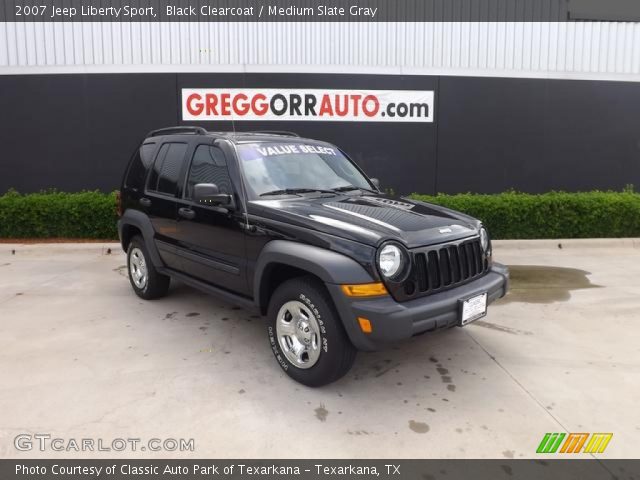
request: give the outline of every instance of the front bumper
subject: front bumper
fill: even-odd
[[[389,296],[372,299],[353,299],[344,295],[339,285],[329,284],[327,285],[346,330],[354,346],[360,350],[370,351],[384,348],[385,344],[405,339],[429,331],[457,326],[459,317],[459,301],[487,291],[488,304],[504,296],[508,290],[509,276],[508,267],[494,262],[490,271],[479,279],[449,290],[405,302],[399,303]],[[362,333],[357,322],[357,317],[365,317],[371,322],[372,332],[368,334]]]

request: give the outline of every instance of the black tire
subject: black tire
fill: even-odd
[[[132,238],[127,251],[127,270],[129,279],[134,292],[141,298],[148,300],[156,299],[166,295],[170,285],[170,277],[159,273],[156,269],[149,255],[143,239],[139,235]],[[147,274],[146,282],[142,285],[137,285],[133,277],[132,268],[132,261],[140,257],[140,253],[143,259]],[[134,259],[131,255],[135,255]]]
[[[301,277],[286,281],[277,288],[271,297],[268,310],[268,333],[271,348],[280,366],[290,377],[298,382],[311,387],[319,387],[333,382],[344,376],[353,365],[357,352],[349,340],[331,299],[323,284],[313,277]],[[285,304],[296,306],[298,302],[307,309],[302,312],[308,316],[310,312],[314,317],[319,330],[313,337],[319,344],[319,356],[310,367],[301,368],[292,362],[287,356],[281,344],[277,329],[278,315],[281,308],[286,312]]]

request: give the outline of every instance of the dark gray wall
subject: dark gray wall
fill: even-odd
[[[439,106],[437,189],[442,192],[496,192],[513,189],[529,192],[542,192],[552,190],[579,191],[597,189],[622,189],[628,182],[640,186],[640,83],[586,81],[444,77],[440,81]]]
[[[349,153],[370,175],[379,177],[384,187],[391,187],[400,193],[423,192],[498,192],[513,188],[522,191],[620,189],[629,183],[640,185],[640,84],[616,82],[422,76],[282,74],[91,74],[83,75],[46,75],[0,76],[0,144],[4,147],[0,156],[0,193],[12,187],[24,192],[50,188],[69,191],[85,189],[113,190],[119,187],[121,176],[132,151],[147,131],[180,123],[179,90],[183,87],[207,87],[432,89],[436,92],[435,123],[275,122],[235,122],[238,130],[283,129],[335,143]],[[210,129],[231,130],[231,122],[210,122],[201,124]]]
[[[122,173],[131,154],[145,133],[159,125],[172,125],[177,122],[175,76],[162,74],[146,75],[46,75],[0,76],[0,145],[4,146],[0,155],[0,194],[12,187],[23,193],[52,188],[65,191],[75,191],[83,189],[99,189],[110,191],[118,188]]]

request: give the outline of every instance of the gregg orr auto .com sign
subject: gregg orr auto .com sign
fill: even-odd
[[[346,121],[371,122],[433,122],[434,91],[396,90],[347,90],[325,89],[219,89],[185,88],[182,91],[182,120],[187,121]]]

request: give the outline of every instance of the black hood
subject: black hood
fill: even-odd
[[[471,217],[442,207],[408,199],[391,197],[382,194],[356,195],[313,194],[308,196],[273,200],[259,200],[250,202],[255,214],[266,219],[281,221],[347,238],[374,246],[391,239],[396,240],[411,248],[465,238],[477,234],[479,222]]]

